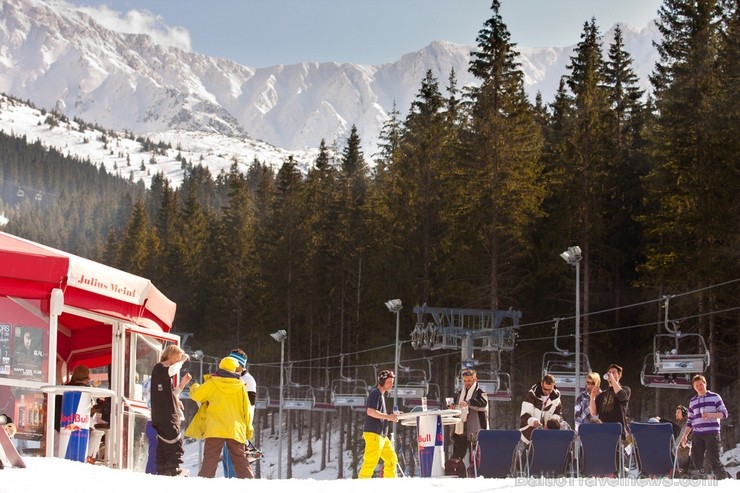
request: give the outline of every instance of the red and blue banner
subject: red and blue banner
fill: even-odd
[[[418,448],[419,452],[420,474],[421,477],[440,477],[445,475],[444,468],[444,439],[442,421],[442,417],[438,415],[417,416]]]
[[[63,393],[62,404],[62,411],[60,420],[59,451],[59,455],[67,459],[82,462],[86,462],[89,437],[90,411],[91,399],[89,393],[78,391],[67,391]]]

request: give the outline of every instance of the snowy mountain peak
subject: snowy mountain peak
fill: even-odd
[[[358,128],[367,155],[372,155],[383,122],[394,103],[402,115],[408,110],[428,69],[432,71],[444,88],[451,69],[455,70],[459,88],[475,82],[467,70],[471,52],[476,48],[437,40],[416,52],[406,54],[396,61],[374,66],[332,62],[283,65],[254,69],[223,59],[188,52],[180,47],[158,44],[149,36],[110,31],[82,10],[59,0],[4,0],[0,22],[0,92],[33,102],[37,107],[62,111],[69,119],[74,117],[117,131],[130,131],[140,135],[177,131],[213,133],[236,139],[254,139],[292,150],[316,148],[322,139],[342,144],[353,124]],[[546,101],[552,99],[573,48],[518,48],[528,90],[532,97],[539,90]],[[636,70],[647,85],[646,74],[652,69],[655,53],[650,44],[656,33],[648,28],[641,30],[623,29],[628,50],[635,54]]]

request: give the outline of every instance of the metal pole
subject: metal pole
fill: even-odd
[[[396,346],[395,355],[395,359],[394,376],[395,374],[393,393],[393,405],[395,410],[398,404],[397,397],[397,387],[398,372],[400,353],[399,335],[400,327],[400,308],[396,312],[396,335],[395,342]],[[397,421],[394,421],[392,426],[393,444],[395,449],[395,442],[397,427]]]
[[[580,362],[581,358],[580,349],[580,276],[580,258],[575,262],[576,278],[576,283],[575,304],[576,308],[575,321],[575,338],[576,336],[575,347],[575,395],[577,399],[580,394],[580,368],[581,370]]]
[[[199,461],[202,465],[203,460],[204,448],[204,440],[199,440]],[[204,383],[203,372],[203,365],[204,355],[201,355],[199,359],[200,359],[199,364],[200,362],[200,383],[202,384]]]
[[[278,479],[282,479],[282,459],[283,437],[282,439],[283,431],[283,397],[284,375],[284,338],[281,342],[281,351],[280,374],[280,383],[279,390],[280,394],[279,405],[279,421],[278,425],[279,435],[278,462]]]

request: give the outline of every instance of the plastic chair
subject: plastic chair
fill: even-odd
[[[532,431],[530,447],[528,458],[528,475],[531,477],[558,477],[564,475],[571,453],[575,435],[574,430],[556,430],[536,429]]]
[[[651,423],[633,422],[630,427],[637,452],[639,473],[646,476],[655,477],[673,476],[675,463],[673,455],[674,438],[672,425],[668,423]]]
[[[581,447],[580,459],[581,463],[581,474],[585,476],[609,476],[615,474],[621,476],[624,469],[624,463],[622,443],[621,439],[622,429],[621,423],[585,423],[580,425],[578,431]]]
[[[477,443],[477,453],[479,458],[478,475],[488,478],[505,478],[513,475],[512,470],[517,445],[520,441],[521,437],[521,433],[517,430],[480,430],[478,434]]]

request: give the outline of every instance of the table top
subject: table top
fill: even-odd
[[[417,422],[416,418],[426,416],[442,416],[442,425],[453,425],[458,423],[462,420],[458,417],[462,411],[455,409],[430,409],[426,411],[416,411],[399,414],[399,423],[405,426],[416,426]]]
[[[110,397],[115,396],[115,392],[109,389],[85,386],[67,385],[48,385],[40,387],[40,390],[45,393],[54,394],[62,394],[66,392],[75,391],[83,392],[95,397]]]

